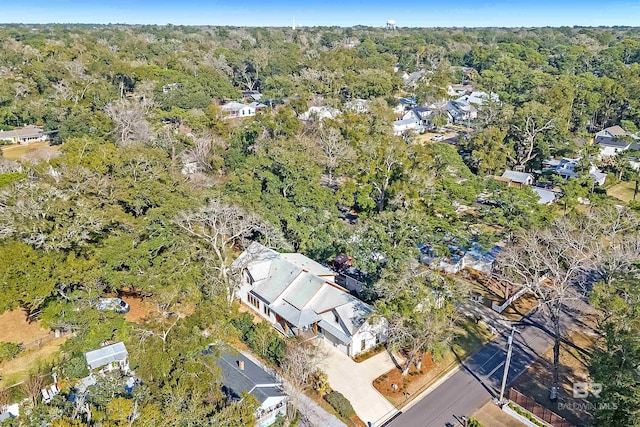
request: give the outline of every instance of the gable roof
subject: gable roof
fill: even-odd
[[[367,316],[374,311],[372,307],[350,294],[343,288],[333,282],[334,276],[332,271],[301,254],[279,254],[254,241],[246,250],[255,253],[255,258],[247,262],[245,267],[254,281],[250,293],[264,301],[270,309],[296,327],[304,327],[323,319],[333,323],[334,313],[340,318],[339,324],[333,324],[333,328],[339,329],[348,343],[351,335],[365,322]],[[244,252],[239,258],[247,259]],[[328,274],[321,277],[317,274]]]
[[[598,136],[608,136],[612,137],[630,135],[630,133],[624,130],[621,126],[617,125],[616,125],[609,127],[602,130],[595,135]]]
[[[520,183],[522,184],[533,180],[533,176],[531,174],[527,173],[519,172],[508,170],[502,174],[502,178],[505,178],[510,180],[513,182]]]
[[[221,106],[222,111],[233,111],[240,110],[244,108],[255,108],[251,106],[241,103],[235,101],[231,101]]]
[[[123,342],[118,342],[113,344],[85,353],[85,358],[90,369],[94,369],[108,364],[112,362],[124,360],[128,357],[128,353]]]
[[[224,353],[216,362],[216,365],[221,368],[223,383],[228,393],[237,399],[245,391],[255,396],[261,404],[270,397],[282,397],[286,395],[280,390],[279,381],[243,354]],[[240,361],[244,362],[244,369],[241,370],[238,363]]]

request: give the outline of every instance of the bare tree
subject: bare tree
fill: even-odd
[[[289,419],[293,419],[298,408],[300,397],[310,385],[311,381],[311,377],[319,368],[321,361],[325,359],[328,354],[318,347],[308,343],[292,343],[287,346],[286,353],[281,365],[281,368],[286,380],[283,384],[286,392],[289,397],[289,403],[287,409],[287,414]]]
[[[44,378],[40,375],[30,375],[20,386],[21,390],[24,392],[27,397],[31,400],[32,404],[36,405],[42,389],[44,385]]]
[[[235,288],[237,284],[236,275],[232,274],[231,262],[232,250],[234,246],[247,246],[248,238],[262,236],[267,245],[276,244],[284,244],[284,240],[280,232],[257,215],[234,205],[229,205],[217,200],[213,200],[207,205],[195,211],[183,212],[178,215],[176,222],[181,229],[205,242],[214,255],[214,262],[208,265],[217,273],[210,279],[215,279],[215,284],[224,286],[228,301],[232,301]]]
[[[205,171],[209,171],[213,169],[212,161],[212,157],[215,153],[215,149],[219,150],[219,151],[227,148],[227,143],[222,138],[213,136],[207,133],[195,136],[193,139],[194,146],[184,151],[183,155],[187,158],[196,162],[200,170]]]
[[[129,101],[124,99],[120,99],[107,104],[104,110],[114,123],[115,127],[114,131],[117,144],[124,145],[134,142],[148,142],[154,135],[150,126],[145,117],[151,108],[151,104],[147,101]]]
[[[497,264],[497,278],[508,283],[513,288],[526,288],[535,296],[541,309],[550,322],[554,334],[552,394],[558,391],[559,384],[559,372],[560,346],[564,331],[566,310],[572,302],[582,298],[586,290],[586,273],[593,267],[592,244],[598,237],[598,231],[588,222],[564,218],[554,222],[548,229],[530,229],[513,236],[507,247],[500,254]]]
[[[550,119],[542,118],[534,111],[526,113],[523,119],[523,123],[519,125],[513,125],[513,129],[518,133],[521,139],[520,143],[516,144],[516,156],[511,158],[514,162],[516,166],[525,166],[526,163],[535,158],[536,154],[536,146],[540,135],[546,131],[555,129],[555,118]]]
[[[318,142],[323,154],[323,163],[327,170],[329,178],[329,186],[333,186],[333,173],[340,163],[347,157],[350,152],[350,148],[349,147],[338,130],[334,128],[324,128],[321,132]]]

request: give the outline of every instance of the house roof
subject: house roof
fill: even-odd
[[[227,392],[236,398],[239,398],[242,392],[246,391],[255,396],[261,404],[270,397],[284,397],[285,395],[280,389],[278,380],[242,353],[225,353],[216,361],[216,365],[221,368],[223,383]],[[241,370],[238,361],[244,362],[244,369]]]
[[[610,127],[609,127],[602,130],[595,135],[598,136],[607,136],[611,137],[622,136],[630,135],[630,133],[625,130],[620,126],[619,125],[615,125]]]
[[[538,187],[531,187],[534,192],[539,196],[538,204],[548,204],[554,201],[556,197],[556,194],[552,191]]]
[[[36,126],[31,125],[21,128],[17,129],[8,131],[0,131],[0,139],[27,138],[40,138],[43,134],[43,128]]]
[[[246,249],[254,254],[254,259],[247,262],[246,258],[240,262],[246,268],[253,279],[253,288],[249,291],[264,301],[273,311],[296,327],[306,326],[325,318],[326,313],[335,311],[344,325],[341,333],[348,336],[355,331],[364,323],[366,316],[372,312],[373,308],[360,300],[333,282],[334,276],[333,272],[301,254],[279,254],[255,242]],[[319,275],[331,273],[330,277]],[[239,258],[247,257],[244,253]]]
[[[527,173],[519,172],[508,170],[502,174],[502,178],[506,178],[512,181],[513,182],[520,183],[522,184],[527,182],[528,181],[533,180],[533,176],[531,174]]]
[[[336,274],[332,270],[313,260],[307,257],[302,254],[296,253],[283,253],[279,255],[284,259],[292,263],[313,274],[320,276],[335,276]]]
[[[118,342],[113,344],[85,353],[87,363],[90,369],[95,369],[108,364],[112,362],[124,360],[128,357],[128,353],[123,342]]]
[[[241,103],[235,101],[231,101],[221,106],[221,109],[225,111],[233,111],[238,110],[249,107],[250,108],[254,108],[249,105]]]

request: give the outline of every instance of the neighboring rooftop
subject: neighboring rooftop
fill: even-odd
[[[519,172],[508,170],[502,174],[502,178],[506,178],[513,182],[524,184],[533,180],[533,176],[529,173]]]
[[[263,369],[242,353],[233,354],[231,353],[225,353],[216,361],[216,365],[221,368],[223,380],[223,384],[227,392],[235,398],[239,398],[242,393],[246,391],[255,396],[262,405],[269,397],[281,397],[285,395],[281,389],[278,380]]]
[[[40,138],[43,134],[43,129],[44,128],[32,125],[29,125],[22,128],[6,131],[0,130],[0,139],[25,138]]]

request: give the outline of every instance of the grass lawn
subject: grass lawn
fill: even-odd
[[[573,383],[588,380],[588,361],[589,353],[595,344],[596,337],[580,331],[575,331],[569,334],[568,341],[575,345],[571,346],[563,343],[561,347],[560,358],[560,379],[561,387],[558,395],[558,399],[556,403],[549,401],[549,395],[552,379],[552,368],[553,352],[552,347],[546,352],[519,377],[512,387],[576,425],[589,425],[589,414],[578,405],[572,410],[560,410],[557,404],[576,402],[572,395]]]
[[[50,146],[48,142],[34,142],[32,143],[23,145],[17,144],[8,145],[2,146],[3,157],[9,160],[14,160],[14,161],[22,159],[25,155],[39,151],[44,151],[48,150],[54,153],[59,150],[59,146]]]
[[[525,424],[523,424],[501,410],[497,405],[492,402],[488,402],[481,408],[476,411],[471,417],[479,421],[483,426],[492,427],[525,427]]]
[[[0,364],[0,390],[9,387],[26,379],[31,374],[36,372],[46,365],[58,360],[60,356],[59,348],[70,336],[65,336],[50,341],[43,345],[38,349],[28,350],[12,360],[4,362]]]
[[[616,198],[622,201],[627,202],[631,201],[633,198],[635,186],[635,182],[621,182],[611,187],[607,190],[607,194]]]
[[[444,354],[442,358],[434,364],[429,353],[424,355],[420,372],[412,365],[407,376],[402,376],[400,369],[395,368],[379,377],[373,383],[374,387],[394,405],[398,407],[404,406],[432,384],[439,378],[455,367],[459,362],[490,340],[492,335],[486,327],[467,318],[461,325],[461,333],[456,337],[450,350]],[[394,390],[392,384],[399,386]],[[410,394],[405,398],[405,393]]]

